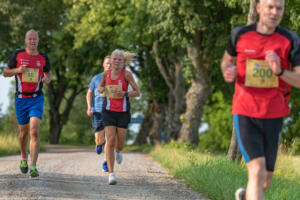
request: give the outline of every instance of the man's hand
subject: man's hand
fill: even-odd
[[[44,73],[44,75],[42,79],[42,82],[48,84],[51,82],[51,74]]]
[[[92,108],[90,107],[89,106],[87,110],[87,114],[90,118],[92,116],[93,112],[92,113]]]
[[[105,91],[105,87],[101,87],[100,84],[97,89],[98,89],[98,91],[100,94],[104,92]]]
[[[278,55],[277,55],[275,51],[271,50],[267,51],[266,50],[266,54],[265,59],[268,63],[270,67],[274,74],[278,74],[280,73],[282,69],[281,70],[280,59]]]
[[[21,74],[25,72],[27,68],[26,69],[26,65],[22,65],[18,68],[17,69],[17,73],[20,73]]]
[[[232,82],[236,79],[237,73],[237,69],[235,65],[229,65],[231,66],[227,66],[223,72],[223,75],[225,82]]]

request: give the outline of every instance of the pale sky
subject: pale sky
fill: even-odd
[[[1,113],[6,113],[9,103],[9,95],[8,97],[9,90],[12,86],[11,81],[14,81],[14,75],[13,77],[5,78],[1,73],[0,78],[0,90],[1,92],[0,99]]]

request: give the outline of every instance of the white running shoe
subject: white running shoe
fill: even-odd
[[[122,155],[122,151],[118,151],[120,152],[116,152],[116,160],[118,164],[121,164],[122,162],[123,156]]]
[[[117,184],[117,181],[115,176],[114,173],[109,173],[109,185],[113,185]]]
[[[246,190],[243,188],[238,188],[240,189],[236,190],[235,195],[235,200],[245,200],[246,198]]]

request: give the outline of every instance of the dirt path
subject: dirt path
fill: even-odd
[[[124,153],[123,158],[123,164],[115,166],[115,173],[119,184],[112,186],[108,185],[108,174],[102,171],[100,167],[104,159],[103,155],[98,156],[92,148],[60,146],[48,146],[47,148],[47,153],[41,153],[38,162],[38,167],[40,174],[39,179],[30,179],[28,175],[21,174],[18,167],[20,156],[14,156],[0,157],[0,199],[61,199],[65,200],[74,199],[80,199],[85,200],[89,199],[114,200],[174,200],[189,200],[208,200],[201,195],[190,190],[184,185],[168,175],[167,171],[161,168],[159,164],[155,162],[148,156],[137,153]]]

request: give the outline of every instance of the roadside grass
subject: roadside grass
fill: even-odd
[[[177,148],[171,145],[166,145],[161,147],[157,147],[150,153],[155,160],[162,164],[162,166],[168,169],[170,174],[183,181],[190,187],[196,191],[203,194],[208,197],[215,200],[230,200],[234,199],[235,190],[241,187],[246,187],[247,181],[247,173],[244,161],[238,162],[230,162],[225,155],[218,155],[194,151],[189,148]],[[266,193],[265,199],[272,200],[300,200],[300,170],[298,166],[300,166],[300,157],[280,154],[278,158],[278,163],[271,188]]]
[[[8,135],[10,134],[0,134],[0,156],[2,156],[15,155],[20,154],[20,149],[18,140],[18,136],[17,136],[14,134]],[[41,141],[40,147],[40,151],[43,152],[45,151],[45,144],[42,142]],[[27,147],[27,151],[28,150],[29,148]],[[29,143],[28,141],[28,145],[29,147]]]
[[[20,150],[18,141],[18,137],[14,135],[10,135],[4,134],[5,135],[0,134],[0,156],[12,155],[19,154]]]
[[[135,145],[128,145],[124,147],[124,151],[131,152],[135,152],[150,153],[152,150],[153,152],[154,146],[149,144],[145,144],[143,145],[139,145],[141,146]]]

